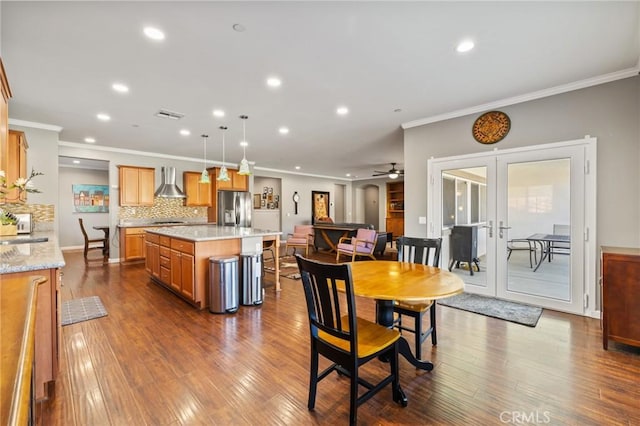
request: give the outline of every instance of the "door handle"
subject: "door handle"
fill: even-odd
[[[493,237],[493,221],[488,221],[489,225],[484,225],[480,227],[485,228],[489,229],[488,230],[488,237],[491,238]]]
[[[503,226],[503,221],[500,221],[499,224],[499,237],[502,239],[504,236],[503,231],[506,230],[511,229],[511,227]]]

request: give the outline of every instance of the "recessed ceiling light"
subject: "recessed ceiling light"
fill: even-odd
[[[473,41],[469,40],[464,40],[457,45],[456,50],[456,51],[460,53],[464,53],[469,51],[473,49],[475,45]]]
[[[341,106],[336,109],[336,113],[339,115],[345,115],[349,113],[349,109],[348,108],[344,106]]]
[[[80,161],[78,160],[73,160],[73,164],[80,164]]]
[[[223,110],[217,109],[213,111],[213,115],[220,118],[225,116],[225,112]]]
[[[129,88],[125,85],[121,83],[115,83],[113,84],[112,85],[112,89],[120,93],[127,93],[129,92]]]
[[[186,129],[181,129],[180,132],[180,134],[184,136],[188,136],[190,135],[190,131]]]
[[[241,24],[235,24],[232,26],[233,30],[234,30],[238,32],[243,32],[247,29]]]
[[[346,173],[346,177],[350,177],[352,175],[350,173]]]
[[[295,166],[296,171],[297,170],[300,170],[302,168],[299,166]]]
[[[286,127],[280,127],[279,129],[279,133],[285,135],[289,133],[289,129]]]
[[[275,77],[269,77],[267,80],[267,85],[274,88],[279,87],[281,86],[282,82],[279,78]]]
[[[112,118],[108,115],[103,113],[100,113],[96,116],[99,120],[104,121],[108,121]]]
[[[248,146],[248,142],[244,141],[241,141],[240,144],[240,146],[244,147]]]
[[[87,143],[95,143],[96,141],[96,139],[91,137],[87,137],[83,140]]]
[[[165,39],[165,34],[160,30],[156,28],[152,27],[145,27],[143,31],[145,35],[149,38],[153,40],[160,41]]]

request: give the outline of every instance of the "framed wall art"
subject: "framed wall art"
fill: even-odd
[[[318,221],[329,217],[329,209],[330,203],[329,198],[330,192],[312,191],[312,224],[314,224]]]
[[[109,213],[109,185],[73,184],[72,186],[73,200],[75,212],[82,213]]]

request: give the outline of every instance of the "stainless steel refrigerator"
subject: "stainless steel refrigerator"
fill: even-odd
[[[218,225],[245,227],[251,227],[252,198],[250,192],[222,191],[218,191]]]

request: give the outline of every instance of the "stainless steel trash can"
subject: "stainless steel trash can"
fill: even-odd
[[[210,257],[209,274],[209,294],[210,298],[209,307],[210,312],[215,313],[232,313],[238,311],[238,290],[239,286],[238,275],[238,256],[221,256],[219,257]]]
[[[241,304],[246,306],[259,305],[263,303],[262,278],[262,253],[257,252],[253,253],[242,253],[240,256],[242,265],[240,277],[241,279]]]

